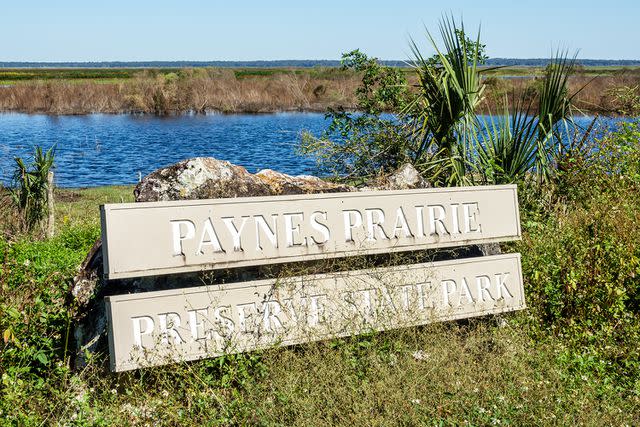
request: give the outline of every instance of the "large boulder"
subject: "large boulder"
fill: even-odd
[[[292,176],[269,169],[263,169],[254,175],[270,187],[272,195],[297,194],[329,193],[355,191],[353,187],[346,185],[329,182],[314,176],[306,175]]]
[[[145,177],[134,189],[135,202],[228,198],[275,195],[320,193],[353,191],[353,187],[329,182],[313,176],[293,176],[267,169],[261,171],[256,174],[251,174],[243,167],[212,158],[194,158],[179,162],[173,165],[157,170]]]
[[[194,158],[179,162],[173,165],[157,170],[145,177],[134,189],[135,202],[143,202],[177,200],[205,199],[271,195],[271,190],[267,184],[247,171],[244,167],[231,164],[230,162],[218,160],[213,158]]]

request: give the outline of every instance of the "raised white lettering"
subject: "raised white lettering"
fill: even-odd
[[[146,316],[142,316],[138,317],[134,317],[131,319],[133,324],[133,328],[134,344],[139,347],[143,348],[142,339],[142,335],[149,335],[153,332],[154,328],[154,322],[152,317]],[[144,328],[141,326],[144,321]]]
[[[433,206],[428,206],[430,218],[430,235],[439,234],[437,235],[449,234],[444,223],[444,220],[446,216],[445,208],[440,205],[435,205]]]
[[[500,273],[495,275],[497,294],[497,299],[503,298],[505,292],[511,299],[513,296],[507,287],[505,282],[509,276],[509,273]]]
[[[479,211],[478,203],[463,203],[464,227],[464,233],[477,232],[481,232],[481,227],[478,220],[477,216]]]
[[[262,215],[254,216],[256,231],[257,250],[262,250],[261,240],[260,235],[261,235],[260,230],[262,230],[271,244],[274,248],[278,248],[277,235],[277,215],[273,213],[272,217],[273,229],[268,225],[265,218]]]
[[[365,212],[367,220],[367,241],[376,241],[376,230],[380,230],[380,239],[389,239],[385,233],[383,226],[385,219],[384,211],[380,209],[375,208],[373,209],[365,209]]]
[[[172,228],[173,252],[173,256],[181,256],[185,254],[182,247],[182,241],[188,239],[192,239],[195,235],[195,224],[188,220],[177,220],[175,221],[170,221]]]
[[[344,223],[345,241],[348,242],[352,242],[354,241],[352,233],[353,228],[362,227],[362,214],[357,210],[343,210]]]
[[[203,319],[207,319],[208,313],[208,309],[202,309],[188,310],[189,323],[191,334],[194,340],[206,339],[210,339],[210,334],[205,328],[205,321],[201,320],[198,320],[198,318]]]
[[[269,332],[273,332],[277,329],[283,327],[282,323],[278,316],[281,312],[281,305],[276,301],[265,301],[263,304],[263,327],[265,331]]]
[[[304,215],[301,213],[295,213],[291,214],[284,214],[285,229],[286,241],[287,247],[301,246],[306,244],[306,237],[301,241],[296,241],[296,235],[300,235],[300,224],[298,223],[294,224],[294,219],[301,221],[304,219]]]
[[[396,221],[395,223],[393,237],[396,238],[398,237],[398,232],[402,232],[405,238],[409,238],[412,237],[412,234],[402,207],[398,207],[396,211]]]
[[[161,338],[161,344],[168,344],[170,336],[172,339],[174,344],[179,344],[184,342],[177,329],[181,324],[181,320],[179,314],[174,312],[167,313],[163,313],[158,315]]]
[[[322,240],[316,238],[312,235],[311,239],[315,244],[320,245],[324,244],[330,240],[330,231],[328,227],[323,223],[319,222],[319,218],[327,220],[327,212],[320,212],[316,211],[311,214],[310,218],[310,222],[312,229],[318,232],[322,235]],[[309,239],[307,243],[310,243]]]
[[[212,246],[214,252],[224,252],[221,246],[217,235],[213,226],[211,218],[208,218],[204,221],[203,228],[196,253],[198,255],[204,254],[203,246]]]
[[[489,277],[485,275],[481,275],[476,277],[476,281],[478,292],[478,299],[483,302],[487,301],[484,296],[487,295],[489,300],[494,300],[490,292],[489,288],[491,284],[491,281]]]
[[[452,306],[454,305],[450,302],[450,298],[452,294],[456,291],[457,286],[455,281],[450,279],[446,280],[443,280],[441,283],[443,295],[443,300],[445,305]]]
[[[242,222],[239,228],[236,227],[233,221],[235,219],[232,217],[225,217],[227,218],[222,218],[222,220],[231,234],[233,242],[234,251],[243,251],[241,240],[241,235],[249,217],[242,217]]]

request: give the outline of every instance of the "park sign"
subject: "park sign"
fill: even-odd
[[[121,371],[227,354],[356,334],[365,331],[382,330],[524,309],[525,304],[519,254],[507,254],[282,278],[197,286],[192,275],[179,276],[191,272],[362,255],[452,247],[520,239],[517,187],[512,185],[392,191],[381,191],[104,205],[101,209],[104,273],[107,280],[171,274],[184,282],[184,288],[105,297],[111,369]]]
[[[519,254],[501,255],[298,277],[276,280],[263,280],[106,297],[110,326],[109,339],[112,371],[122,371],[175,362],[193,360],[271,347],[277,345],[290,345],[330,338],[352,335],[373,330],[382,330],[518,310],[525,307]]]
[[[379,191],[206,200],[113,204],[101,206],[102,240],[105,278],[117,279],[320,259],[325,258],[449,247],[520,239],[520,229],[516,185],[392,191]]]

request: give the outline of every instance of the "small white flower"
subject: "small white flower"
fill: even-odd
[[[428,360],[429,358],[429,354],[422,350],[418,350],[414,352],[413,351],[412,355],[415,360],[421,361]]]
[[[169,392],[167,390],[163,390],[161,393],[162,397],[164,398],[168,398],[169,396]]]
[[[398,359],[396,355],[395,354],[391,354],[389,358],[389,365],[391,366],[395,366],[397,365],[397,361]]]
[[[421,401],[420,399],[413,399],[412,398],[411,403],[418,405],[422,402]]]
[[[116,395],[117,394],[117,390],[114,388],[115,389],[111,389],[110,391],[112,395]]]

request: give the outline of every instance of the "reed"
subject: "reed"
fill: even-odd
[[[37,81],[20,83],[0,89],[0,111],[15,111],[33,113],[66,114],[110,113],[149,113],[162,115],[188,112],[259,113],[278,111],[323,111],[329,107],[343,106],[349,108],[355,106],[353,94],[358,83],[356,78],[341,75],[312,77],[310,73],[287,72],[264,76],[254,75],[238,78],[233,70],[215,69],[192,69],[173,73],[156,75],[148,71],[140,73],[131,79],[115,83],[60,81]]]
[[[157,70],[136,71],[130,78],[115,80],[60,79],[19,81],[0,89],[0,111],[57,114],[130,113],[167,114],[219,112],[224,113],[263,113],[281,111],[325,111],[329,108],[355,109],[357,105],[355,91],[362,79],[357,73],[336,68],[324,68],[304,70],[241,70],[210,68],[197,68],[159,74]],[[605,114],[619,114],[623,108],[615,92],[617,88],[633,88],[640,84],[640,70],[623,70],[593,78],[592,73],[580,70],[567,82],[572,93],[589,81],[593,80],[574,100],[576,107],[585,112]],[[508,79],[488,73],[484,78],[486,89],[479,111],[486,113],[499,110],[505,95],[519,98],[524,94],[534,94],[540,79],[535,77]],[[419,78],[413,70],[406,70],[409,86],[414,88]]]

